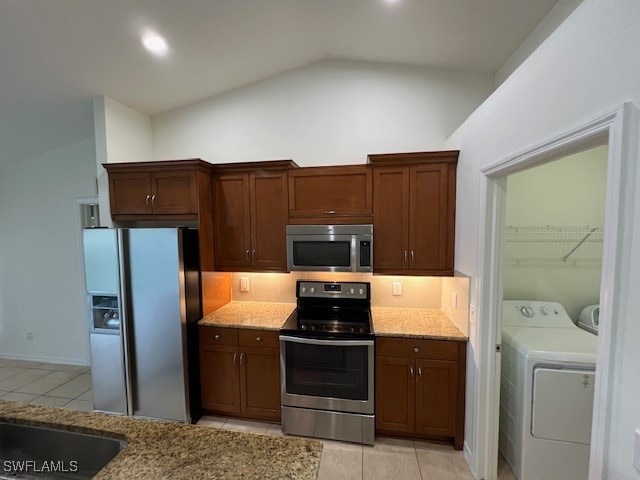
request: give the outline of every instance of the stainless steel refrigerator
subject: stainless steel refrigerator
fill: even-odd
[[[99,411],[193,423],[200,415],[196,323],[201,316],[198,247],[198,231],[184,228],[135,228],[131,229],[84,229],[84,254],[88,305],[94,408]]]

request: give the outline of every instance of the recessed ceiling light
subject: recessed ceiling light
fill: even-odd
[[[158,35],[153,34],[149,34],[142,37],[142,43],[146,49],[153,53],[157,55],[162,55],[166,53],[168,49],[168,45],[165,39]]]

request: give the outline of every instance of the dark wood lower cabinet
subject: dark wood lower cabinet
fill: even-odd
[[[250,330],[200,326],[200,358],[202,409],[208,413],[215,413],[248,418],[280,422],[281,409],[280,392],[280,371],[278,341],[278,331]]]
[[[400,436],[447,441],[451,441],[456,449],[462,449],[464,432],[464,399],[466,360],[466,341],[421,340],[378,337],[376,348],[376,433],[380,435]]]

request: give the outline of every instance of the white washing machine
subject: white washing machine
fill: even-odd
[[[502,357],[499,448],[518,480],[587,480],[594,391],[597,336],[577,327],[560,304],[551,302],[525,301],[503,301]]]

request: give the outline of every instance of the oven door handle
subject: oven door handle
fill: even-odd
[[[281,335],[279,340],[283,341],[295,343],[316,345],[337,346],[373,346],[374,342],[373,340],[324,340],[318,339],[306,338],[287,336]]]

